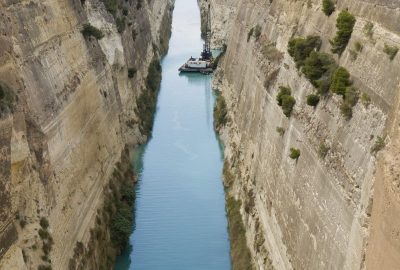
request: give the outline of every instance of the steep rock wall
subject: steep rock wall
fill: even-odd
[[[399,5],[397,1],[366,1],[359,0],[337,1],[336,12],[328,17],[321,11],[321,1],[210,0],[214,35],[213,44],[217,47],[225,43],[228,49],[214,80],[214,86],[222,92],[228,107],[229,123],[220,131],[226,145],[225,158],[234,178],[231,191],[234,196],[242,201],[242,215],[247,231],[247,240],[257,269],[268,269],[269,256],[275,269],[378,269],[383,262],[387,269],[396,269],[400,255],[398,236],[398,222],[393,217],[399,209],[397,170],[395,165],[398,158],[398,116],[400,56],[395,57],[392,62],[383,51],[385,44],[400,47]],[[337,14],[347,8],[357,19],[351,39],[346,50],[337,62],[349,71],[356,87],[371,97],[372,103],[365,107],[360,101],[353,110],[353,118],[347,122],[341,114],[339,108],[341,98],[335,95],[322,99],[316,110],[306,104],[306,96],[316,91],[310,83],[296,68],[292,58],[287,54],[287,44],[292,36],[320,35],[323,41],[321,51],[330,52],[329,40],[335,36]],[[290,86],[297,103],[290,118],[285,117],[276,101],[279,86]],[[378,160],[370,151],[378,136],[386,136],[389,144],[386,150],[378,155]],[[261,27],[260,38],[248,37],[249,30],[257,25]],[[297,162],[289,158],[291,147],[300,149],[301,155]],[[363,45],[363,51],[354,59],[352,52],[357,41]],[[319,152],[321,142],[330,148],[326,157],[320,157]],[[365,34],[365,25],[369,22],[374,23],[372,38]],[[278,126],[286,131],[283,136],[276,131]],[[204,0],[199,2],[204,10],[207,5]],[[260,248],[260,234],[264,236],[261,242],[264,248]]]
[[[49,230],[54,242],[50,257],[54,269],[66,269],[77,242],[88,243],[90,229],[94,227],[97,210],[102,206],[105,188],[126,144],[133,146],[146,140],[139,128],[140,116],[136,112],[136,101],[143,91],[147,91],[145,81],[149,64],[153,58],[158,58],[166,51],[169,38],[173,1],[117,1],[121,5],[114,16],[106,10],[104,3],[116,1],[83,0],[39,1],[9,1],[0,2],[0,81],[17,95],[12,110],[2,112],[0,122],[1,173],[0,182],[0,269],[36,269],[41,262],[42,253],[38,234],[40,218],[46,217],[50,223]],[[85,37],[80,33],[84,23],[89,23],[102,31],[104,37],[98,41],[93,37]],[[128,75],[128,69],[136,70],[132,79]]]

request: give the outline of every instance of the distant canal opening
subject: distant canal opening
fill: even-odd
[[[137,270],[220,270],[231,269],[229,251],[230,250],[224,203],[225,203],[222,177],[223,155],[213,128],[213,114],[214,98],[211,87],[211,76],[199,74],[179,75],[177,70],[190,56],[198,57],[203,45],[200,35],[200,12],[196,0],[176,0],[173,18],[173,25],[169,53],[162,61],[163,73],[152,138],[148,144],[137,150],[133,161],[140,177],[136,188],[135,219],[135,229],[131,237],[129,246],[117,260],[115,269],[120,270],[132,269]]]

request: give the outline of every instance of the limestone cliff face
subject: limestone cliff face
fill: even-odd
[[[41,262],[42,253],[38,234],[40,218],[45,217],[50,222],[49,231],[54,241],[50,257],[54,269],[66,269],[77,242],[88,243],[90,229],[94,227],[97,209],[102,205],[105,188],[126,144],[133,145],[146,141],[146,136],[142,135],[138,124],[141,116],[136,114],[136,100],[146,88],[145,83],[148,67],[153,58],[159,58],[167,48],[173,0],[129,1],[71,0],[48,1],[0,1],[0,84],[16,97],[9,108],[1,111],[0,126],[0,207],[0,269],[36,269]],[[84,37],[81,32],[84,23],[89,23],[102,31],[104,37],[99,40],[93,37]],[[104,5],[111,2],[120,3],[113,17]],[[133,73],[128,77],[128,69]]]
[[[397,269],[400,259],[399,220],[396,214],[400,212],[398,167],[399,153],[399,111],[400,55],[396,55],[392,62],[384,52],[385,44],[400,47],[400,26],[398,22],[400,5],[399,1],[357,0],[337,1],[336,10],[329,18],[322,11],[320,0],[299,1],[225,0],[210,0],[214,38],[213,43],[217,47],[225,43],[228,49],[214,79],[214,86],[221,91],[227,103],[229,119],[228,124],[220,131],[226,145],[225,156],[227,165],[234,177],[232,192],[234,196],[242,201],[242,215],[247,231],[247,240],[257,269],[268,269],[269,257],[275,269]],[[297,69],[287,50],[288,41],[295,36],[319,35],[323,39],[322,51],[330,52],[329,40],[335,36],[337,14],[347,8],[357,19],[351,39],[345,51],[337,62],[349,71],[356,87],[371,98],[371,105],[363,105],[361,101],[354,107],[352,120],[345,120],[339,110],[341,98],[334,94],[322,99],[316,109],[306,105],[306,96],[316,91],[310,83]],[[276,101],[279,86],[289,86],[296,101],[293,114],[290,118],[285,117]],[[378,136],[386,136],[387,147],[376,156],[370,153]],[[297,162],[289,158],[290,148],[300,148],[301,155]],[[260,26],[261,34],[258,39],[247,34],[256,25]],[[363,45],[363,50],[354,57],[354,48],[357,41]],[[329,149],[325,157],[319,154],[321,143]],[[281,127],[285,132],[281,134],[275,130]],[[199,2],[203,8],[207,5],[204,0]],[[366,31],[371,22],[373,31]]]

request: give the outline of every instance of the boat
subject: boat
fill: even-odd
[[[197,58],[190,57],[188,61],[179,68],[179,72],[194,72],[204,74],[209,74],[213,72],[214,68],[214,59],[211,50],[210,46],[211,32],[210,9],[210,4],[208,7],[207,22],[205,32],[205,38],[203,47],[203,51],[201,53],[201,57]]]

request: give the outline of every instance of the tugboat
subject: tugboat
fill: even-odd
[[[207,22],[205,34],[205,41],[203,46],[203,50],[200,58],[196,58],[190,57],[188,61],[179,68],[179,72],[196,72],[204,74],[209,74],[213,72],[213,65],[214,59],[210,47],[211,30],[210,11],[210,5],[208,5]]]

